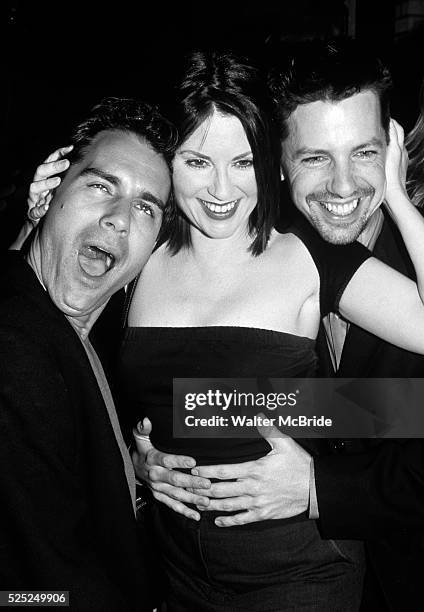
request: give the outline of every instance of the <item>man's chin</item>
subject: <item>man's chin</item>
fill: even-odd
[[[76,293],[69,295],[58,296],[53,300],[58,308],[68,317],[79,319],[80,318],[89,318],[100,309],[103,309],[110,297],[110,292],[104,293],[98,294],[93,295],[79,295]]]
[[[313,219],[309,219],[316,230],[325,241],[337,245],[344,245],[349,244],[357,240],[364,229],[367,221],[358,221],[346,226],[339,226],[323,223]]]
[[[309,207],[305,212],[306,217],[323,239],[328,242],[337,245],[344,245],[349,244],[357,240],[365,229],[379,206],[375,206],[371,208],[373,202],[366,199],[363,200],[352,214],[344,217],[333,215],[318,205]]]

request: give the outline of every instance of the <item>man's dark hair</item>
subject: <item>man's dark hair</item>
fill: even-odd
[[[176,87],[176,103],[168,115],[173,120],[179,131],[179,144],[183,143],[197,128],[202,122],[212,115],[215,110],[225,115],[235,116],[241,122],[252,150],[254,167],[258,193],[258,203],[249,218],[249,230],[253,238],[250,250],[255,255],[259,255],[265,249],[274,223],[279,200],[280,179],[279,162],[281,155],[281,146],[275,121],[273,103],[265,81],[259,70],[244,58],[240,58],[229,52],[205,52],[199,51],[191,54],[186,60],[182,76]],[[191,245],[189,224],[175,203],[168,209],[172,214],[165,217],[163,240],[167,240],[170,252],[176,254],[182,247]]]
[[[118,130],[123,132],[132,133],[145,140],[157,153],[162,154],[169,164],[173,156],[177,139],[177,132],[173,125],[160,114],[156,107],[141,101],[130,98],[107,97],[95,106],[87,117],[76,126],[72,134],[70,142],[74,147],[71,153],[67,156],[71,163],[75,163],[81,160],[87,148],[98,134],[105,130]]]
[[[353,40],[345,39],[331,42],[313,41],[303,43],[294,51],[285,58],[279,58],[269,73],[269,84],[277,106],[277,114],[280,126],[280,136],[283,141],[288,135],[287,120],[299,105],[319,101],[339,102],[365,90],[371,90],[377,95],[380,103],[382,125],[388,140],[390,116],[390,94],[392,83],[390,72],[380,59],[373,55],[368,48]]]

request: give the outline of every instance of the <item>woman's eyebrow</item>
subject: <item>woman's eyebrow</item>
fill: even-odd
[[[248,151],[247,151],[234,157],[233,160],[233,161],[237,161],[244,158],[250,156],[248,155],[252,155],[252,151],[250,150]]]
[[[185,149],[180,151],[180,154],[188,154],[204,159],[209,160],[212,159],[208,156],[198,151],[187,149]]]

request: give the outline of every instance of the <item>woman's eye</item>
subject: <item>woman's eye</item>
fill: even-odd
[[[236,162],[235,163],[236,167],[243,169],[247,169],[253,167],[253,159],[243,159]]]
[[[195,168],[203,168],[207,166],[208,166],[208,164],[207,160],[202,159],[198,158],[190,158],[192,159],[187,159],[185,163],[189,166]]]

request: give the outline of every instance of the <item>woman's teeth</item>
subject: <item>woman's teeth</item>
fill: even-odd
[[[217,213],[226,213],[232,210],[236,204],[238,200],[235,200],[223,205],[218,205],[202,200],[202,202],[206,208],[212,212]]]
[[[356,208],[360,202],[360,198],[358,198],[349,203],[343,204],[338,204],[326,202],[319,202],[320,204],[333,214],[340,216],[346,216],[352,213]]]

